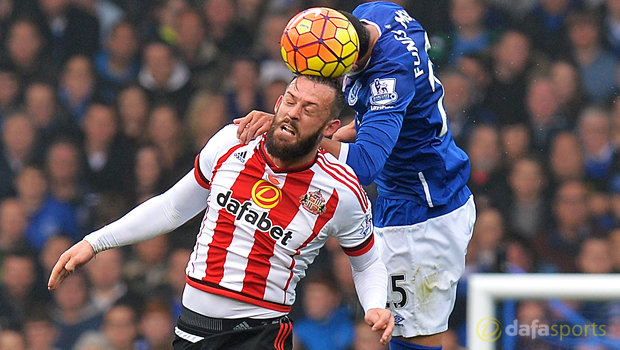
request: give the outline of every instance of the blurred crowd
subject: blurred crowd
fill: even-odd
[[[129,247],[103,252],[85,268],[73,274],[52,294],[45,289],[48,275],[59,254],[86,234],[116,219],[141,202],[165,190],[193,168],[193,159],[209,138],[224,125],[254,109],[270,111],[292,75],[281,59],[279,41],[283,28],[294,14],[310,6],[325,6],[352,11],[357,0],[0,0],[0,349],[65,350],[171,349],[174,324],[178,316],[187,260],[193,245],[201,215],[172,233]],[[454,350],[462,347],[468,274],[479,272],[522,273],[620,273],[620,0],[399,0],[401,4],[427,29],[432,45],[429,51],[445,91],[444,103],[454,138],[472,159],[470,185],[478,206],[478,217],[467,257],[467,266],[443,349]],[[346,256],[333,241],[323,251],[300,285],[294,316],[296,350],[383,350],[363,321]],[[568,303],[571,308],[607,325],[607,337],[620,343],[620,303]],[[513,312],[518,321],[564,322],[558,305],[530,300],[515,305]],[[605,344],[587,340],[561,346],[520,337],[516,349],[607,349]],[[352,116],[350,109],[341,116],[347,122]]]

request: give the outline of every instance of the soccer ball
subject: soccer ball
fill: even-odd
[[[281,40],[281,52],[283,59],[289,68],[296,74],[313,75],[318,75],[326,77],[337,77],[345,74],[350,71],[358,55],[359,39],[353,26],[345,16],[336,10],[324,7],[317,7],[305,10],[299,13],[291,19],[285,28]]]

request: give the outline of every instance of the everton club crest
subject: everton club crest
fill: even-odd
[[[300,197],[300,202],[302,205],[302,207],[311,213],[318,215],[323,214],[326,209],[325,199],[321,196],[320,190],[312,191],[305,194]]]

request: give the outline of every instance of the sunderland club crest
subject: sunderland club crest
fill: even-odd
[[[300,197],[300,202],[302,205],[302,207],[311,213],[319,215],[324,213],[326,209],[325,199],[321,196],[320,190],[312,191],[305,194]]]

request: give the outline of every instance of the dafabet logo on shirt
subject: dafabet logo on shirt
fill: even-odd
[[[235,221],[241,220],[247,222],[260,231],[267,233],[275,241],[279,241],[283,246],[287,245],[289,240],[292,238],[293,232],[289,230],[287,231],[282,227],[273,223],[268,217],[269,211],[254,210],[253,202],[249,200],[244,201],[243,203],[232,197],[233,192],[230,190],[225,193],[219,193],[216,197],[216,201],[224,210],[233,215]],[[268,205],[276,205],[280,197],[280,190],[274,187],[266,181],[260,180],[254,187],[252,191],[252,196],[260,197],[265,196]],[[273,187],[263,192],[265,183]],[[277,194],[275,194],[271,197],[267,194],[275,189]]]

